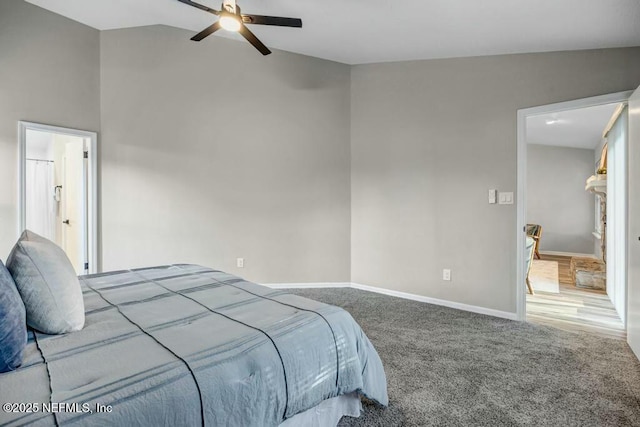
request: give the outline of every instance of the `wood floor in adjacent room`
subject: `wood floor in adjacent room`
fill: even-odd
[[[527,321],[550,326],[573,332],[586,332],[609,338],[626,339],[626,333],[622,323],[609,298],[604,291],[578,289],[573,283],[570,272],[570,257],[542,255],[542,261],[558,262],[558,273],[559,293],[536,290],[534,295],[527,294]]]

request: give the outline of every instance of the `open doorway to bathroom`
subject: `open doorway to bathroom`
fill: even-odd
[[[625,92],[521,110],[518,114],[518,192],[519,258],[522,264],[518,293],[518,311],[520,319],[572,331],[592,333],[613,338],[626,339],[626,230],[627,176],[626,103],[629,93]]]
[[[78,275],[97,272],[97,238],[96,203],[97,199],[95,161],[96,133],[20,121],[20,217],[19,232],[28,229],[54,242],[65,251]]]

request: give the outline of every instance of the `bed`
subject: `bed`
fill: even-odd
[[[223,272],[195,265],[174,265],[80,276],[86,318],[83,330],[63,335],[48,335],[30,330],[26,356],[20,369],[0,375],[0,401],[5,405],[0,413],[0,425],[112,425],[261,426],[295,425],[296,416],[302,417],[321,407],[335,413],[337,406],[351,406],[361,396],[386,407],[388,401],[385,374],[379,356],[362,330],[347,312],[342,309],[255,284]]]

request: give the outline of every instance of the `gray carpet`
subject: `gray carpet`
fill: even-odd
[[[500,319],[352,289],[292,290],[296,294],[346,308],[362,327],[380,354],[387,375],[390,404],[385,410],[366,404],[361,418],[344,418],[339,426],[620,426],[640,425],[640,365],[625,342],[584,334],[575,334],[548,327]]]

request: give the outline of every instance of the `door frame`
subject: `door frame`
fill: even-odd
[[[26,227],[26,130],[31,130],[84,138],[88,141],[87,148],[88,153],[87,166],[87,188],[88,192],[87,203],[87,243],[88,249],[87,258],[89,265],[88,274],[98,273],[98,198],[97,175],[97,141],[98,137],[96,132],[61,127],[25,121],[18,121],[18,142],[19,146],[18,153],[18,224],[17,233],[19,237]]]
[[[517,110],[517,183],[516,208],[517,212],[516,231],[516,279],[516,320],[526,321],[525,262],[525,242],[526,208],[527,164],[526,119],[532,116],[601,105],[622,102],[626,102],[633,92],[632,90],[556,103],[521,109]]]

